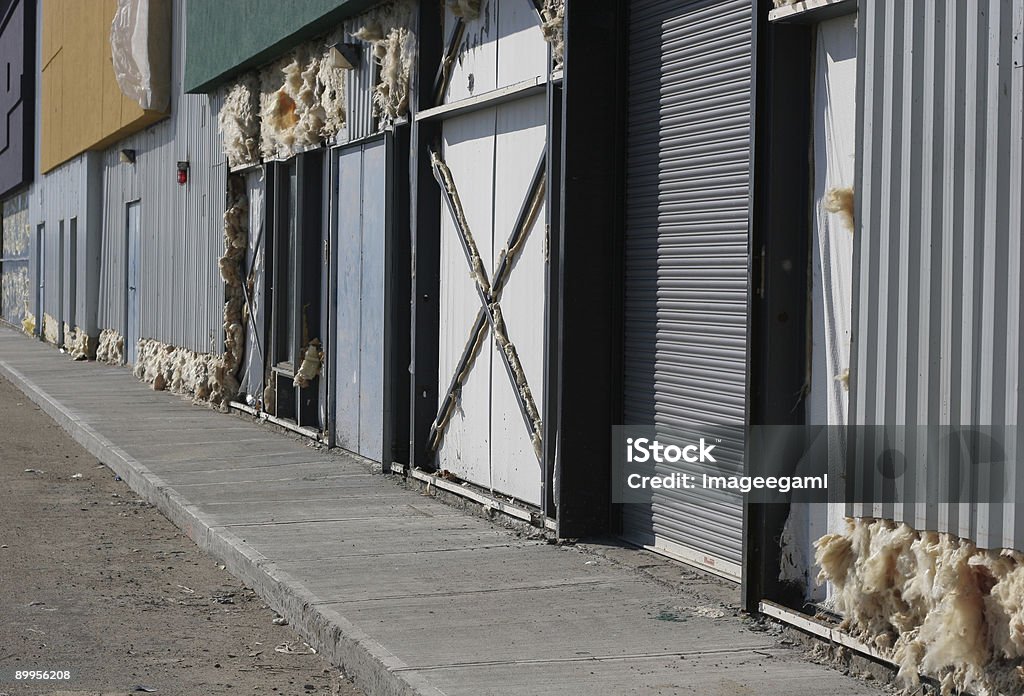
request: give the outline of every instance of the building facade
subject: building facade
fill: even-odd
[[[1010,625],[1018,611],[1009,591],[1024,558],[1016,502],[1018,389],[1024,87],[1024,0],[907,0],[519,0],[250,2],[243,22],[232,5],[211,0],[109,0],[102,21],[80,17],[73,1],[6,2],[2,56],[23,75],[10,128],[21,149],[0,155],[32,166],[3,169],[3,320],[81,357],[128,365],[149,385],[266,419],[379,464],[385,472],[430,482],[563,538],[611,535],[740,582],[746,607],[824,634],[821,610],[847,619],[849,646],[963,687],[987,689],[985,661],[1024,655],[1012,630],[970,636],[984,651],[943,653],[941,631]],[[766,426],[840,435],[828,500],[766,501],[728,489],[658,490],[636,503],[618,499],[616,425],[715,434],[716,460],[664,468],[693,475],[754,475]],[[946,455],[904,433],[879,466],[861,446],[865,427],[1003,427],[981,446],[958,438],[957,485],[941,484]],[[119,31],[157,26],[144,50],[124,49]],[[68,124],[90,98],[75,91],[84,83],[100,85],[96,113]],[[800,456],[779,455],[783,471],[800,471]],[[943,599],[967,594],[972,608]]]

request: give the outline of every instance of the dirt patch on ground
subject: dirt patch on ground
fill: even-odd
[[[274,625],[275,614],[250,590],[241,584],[75,442],[30,400],[8,382],[0,378],[0,695],[41,694],[73,696],[150,693],[189,696],[200,694],[309,694],[317,696],[362,696],[343,675],[310,650],[288,626]],[[71,679],[41,683],[14,679],[16,670],[68,671]]]

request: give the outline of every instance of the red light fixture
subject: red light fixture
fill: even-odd
[[[189,161],[179,161],[177,164],[177,183],[180,185],[186,185],[188,181]]]

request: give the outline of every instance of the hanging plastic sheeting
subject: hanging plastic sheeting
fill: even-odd
[[[167,112],[170,105],[170,4],[168,0],[118,0],[116,12],[111,27],[111,49],[113,66],[117,82],[123,94],[137,102],[143,110]]]
[[[246,185],[249,204],[249,229],[245,281],[247,300],[245,315],[248,325],[246,329],[246,343],[241,380],[241,389],[249,406],[262,408],[261,400],[264,388],[265,350],[263,339],[267,314],[265,303],[265,287],[266,277],[264,251],[266,244],[264,225],[265,212],[266,182],[263,170],[259,169],[246,173]]]
[[[857,39],[856,14],[821,22],[817,28],[814,103],[814,198],[811,277],[812,303],[810,388],[806,403],[808,423],[816,425],[845,426],[848,422],[849,393],[846,381],[851,353],[854,222],[853,215],[856,150],[857,72]],[[844,506],[793,504],[781,541],[782,549],[780,579],[803,587],[811,600],[823,600],[832,588],[815,587],[812,539],[845,529]],[[843,461],[842,442],[835,441],[834,461]]]

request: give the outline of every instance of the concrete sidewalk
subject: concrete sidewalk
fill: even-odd
[[[581,550],[529,540],[373,474],[359,460],[319,451],[261,426],[195,406],[174,395],[150,390],[123,368],[75,362],[39,342],[0,328],[0,374],[22,389],[78,441],[259,594],[327,658],[344,669],[371,696],[398,694],[558,694],[879,694],[879,688],[810,662],[799,649],[781,644],[767,633],[750,631],[726,601],[731,587],[709,592],[683,587],[677,592],[625,566]]]

